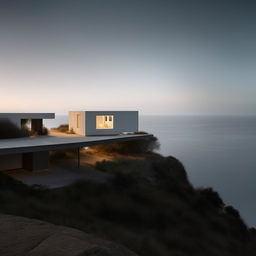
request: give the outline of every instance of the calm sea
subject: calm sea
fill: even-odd
[[[189,176],[190,181],[197,187],[212,187],[219,193],[226,203],[232,205],[239,210],[241,215],[249,226],[256,226],[256,117],[234,117],[186,116],[142,116],[140,119],[140,130],[152,133],[158,138],[161,144],[160,153],[166,156],[171,155],[181,160],[185,167]],[[55,127],[60,124],[67,123],[67,116],[57,116],[55,121],[47,121],[46,126],[51,127]]]

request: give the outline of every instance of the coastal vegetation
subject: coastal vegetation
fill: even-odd
[[[199,256],[215,256],[254,255],[256,248],[256,230],[248,227],[241,218],[238,211],[231,206],[225,205],[218,193],[211,188],[194,188],[190,183],[185,170],[181,162],[173,157],[164,157],[153,153],[150,149],[158,147],[158,142],[154,137],[146,145],[144,141],[141,146],[139,141],[132,141],[128,144],[111,145],[102,147],[97,146],[97,150],[104,150],[113,154],[117,153],[127,154],[124,149],[135,154],[134,147],[138,146],[137,155],[143,155],[144,159],[121,159],[114,161],[103,161],[96,163],[95,167],[98,171],[112,173],[111,178],[105,184],[97,184],[86,181],[79,181],[68,187],[50,190],[41,186],[28,186],[3,174],[0,174],[0,212],[43,220],[52,223],[76,228],[95,235],[99,237],[120,243],[141,256],[165,256],[169,255],[182,256],[194,255]]]
[[[58,127],[52,129],[57,131],[59,132],[66,133],[68,133],[69,129],[69,128],[68,124],[61,124],[63,125],[59,125]]]
[[[67,124],[62,124],[57,127],[55,128],[52,128],[52,130],[57,132],[70,134],[74,134],[74,133],[73,129],[69,130],[69,125]]]
[[[29,129],[27,124],[29,120],[25,120],[22,125],[23,126],[19,127],[7,119],[0,119],[0,139],[18,138],[23,137],[27,137],[37,135],[37,134],[30,129]],[[45,127],[43,127],[42,130],[42,134],[39,135],[48,135],[48,129]]]
[[[24,137],[29,136],[29,130],[24,126],[21,128],[18,127],[13,123],[7,119],[0,119],[0,139],[16,138],[20,137]]]
[[[113,154],[115,153],[127,155],[140,154],[152,154],[155,150],[159,149],[160,145],[158,140],[156,137],[152,136],[152,137],[145,138],[142,140],[139,139],[130,141],[118,142],[110,144],[98,145],[93,147],[94,150],[100,152],[108,153]]]

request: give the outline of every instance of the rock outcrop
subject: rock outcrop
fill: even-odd
[[[100,239],[78,230],[62,226],[55,225],[45,222],[33,219],[9,215],[0,214],[0,231],[1,235],[0,240],[0,255],[3,256],[88,256],[135,256],[137,255],[120,245]]]

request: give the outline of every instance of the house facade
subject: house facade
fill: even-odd
[[[138,111],[69,111],[69,130],[71,130],[75,133],[82,136],[90,136],[111,135],[116,135],[124,133],[134,133],[138,132],[139,122]]]
[[[26,125],[29,120],[30,123],[32,132],[38,134],[36,135],[41,135],[43,131],[43,120],[46,119],[53,119],[55,118],[55,114],[53,113],[0,113],[0,119],[4,119],[8,120],[20,128],[25,125]]]

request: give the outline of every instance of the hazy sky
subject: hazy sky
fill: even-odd
[[[0,0],[0,112],[25,111],[49,111],[64,113],[69,110],[117,110],[139,110],[145,114],[256,114],[256,1],[216,0],[168,0],[164,1],[136,0],[90,0],[50,1],[44,0],[22,1]]]

